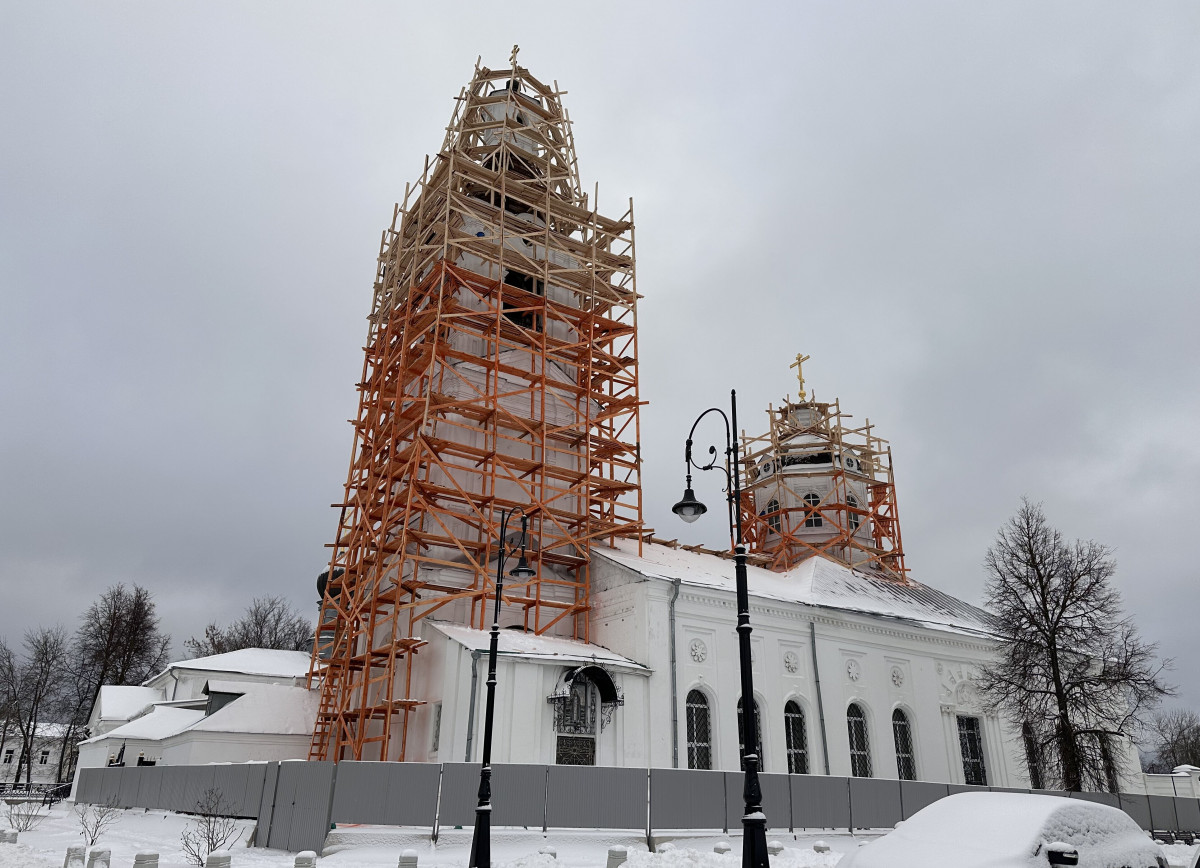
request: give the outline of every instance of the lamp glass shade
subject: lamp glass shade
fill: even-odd
[[[682,499],[672,507],[672,511],[686,522],[690,523],[696,520],[707,511],[706,505],[696,499],[693,491],[689,486],[685,491]]]
[[[509,576],[520,579],[528,579],[535,576],[536,572],[528,563],[523,553],[516,566],[509,572]]]

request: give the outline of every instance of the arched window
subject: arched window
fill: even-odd
[[[1041,749],[1032,726],[1029,721],[1024,721],[1022,728],[1022,734],[1031,789],[1044,789],[1044,782],[1041,759]]]
[[[686,713],[688,769],[711,769],[711,732],[709,703],[705,695],[700,690],[690,690],[686,698]]]
[[[855,533],[858,529],[861,523],[861,518],[856,511],[859,507],[859,503],[857,498],[852,494],[848,494],[846,499],[847,505],[849,508],[847,512],[847,522],[850,533]]]
[[[755,728],[758,746],[757,754],[759,759],[758,766],[760,771],[765,769],[765,749],[762,732],[762,717],[760,708],[756,700],[754,704],[755,718]],[[739,750],[739,758],[743,771],[745,767],[744,759],[745,747],[743,712],[743,706],[740,698],[737,705],[738,724]]]
[[[765,509],[761,515],[765,517],[769,530],[774,533],[780,533],[781,527],[780,502],[773,498],[768,503]]]
[[[847,710],[847,719],[852,775],[856,777],[871,777],[872,773],[869,739],[866,724],[865,714],[860,706],[856,703],[852,703]]]
[[[897,708],[892,715],[892,722],[895,745],[898,776],[899,780],[916,780],[915,760],[910,722],[905,712]]]
[[[821,499],[819,495],[811,492],[803,496],[804,501],[807,507],[806,511],[805,528],[820,528],[824,524],[821,516],[817,509],[821,503]]]
[[[788,772],[792,774],[809,774],[807,739],[804,713],[796,701],[788,701],[785,706],[785,733],[788,764]]]

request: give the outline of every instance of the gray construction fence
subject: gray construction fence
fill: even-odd
[[[474,825],[480,767],[477,763],[339,762],[288,761],[244,764],[81,769],[75,800],[194,813],[206,794],[220,793],[223,815],[257,819],[255,845],[292,851],[321,850],[332,823],[425,827],[435,840],[441,828]],[[739,772],[512,764],[493,766],[493,825],[547,830],[570,828],[644,830],[649,842],[655,834],[683,830],[740,829],[743,775]],[[1200,800],[1195,798],[978,787],[926,782],[808,775],[762,774],[763,803],[770,830],[889,828],[933,802],[952,793],[980,790],[1042,793],[1091,800],[1122,809],[1145,829],[1200,833]]]

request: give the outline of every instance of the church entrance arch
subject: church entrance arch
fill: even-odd
[[[623,698],[611,675],[597,664],[566,669],[548,700],[553,708],[553,726],[556,733],[555,752],[555,763],[563,765],[597,765],[597,738],[611,720],[615,709],[623,704]]]

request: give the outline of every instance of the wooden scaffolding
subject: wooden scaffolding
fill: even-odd
[[[310,755],[313,759],[404,759],[410,715],[423,704],[414,656],[423,643],[419,621],[427,616],[483,629],[489,623],[498,549],[519,534],[519,523],[509,523],[509,540],[498,540],[502,512],[522,507],[528,517],[527,556],[537,575],[529,581],[504,583],[503,625],[588,640],[589,546],[598,540],[642,536],[633,205],[619,220],[601,216],[580,186],[571,128],[556,86],[545,85],[517,63],[515,49],[510,67],[496,70],[476,66],[472,82],[461,92],[441,150],[409,190],[383,235],[367,336],[353,451],[312,660],[310,683],[321,685],[320,705]]]
[[[768,406],[769,425],[767,432],[754,438],[742,432],[744,478],[742,512],[750,553],[767,557],[767,568],[783,571],[814,555],[823,555],[857,569],[878,570],[881,576],[905,583],[906,576],[889,442],[877,436],[870,421],[853,428],[837,400],[829,404],[807,397],[801,372],[799,400],[786,399],[781,407]],[[798,355],[796,367],[808,358]]]

